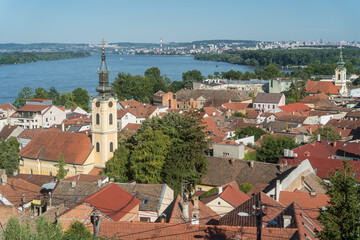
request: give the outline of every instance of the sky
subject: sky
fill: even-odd
[[[126,0],[97,1],[91,0],[0,0],[0,43],[34,43],[45,42],[68,43],[97,43],[104,37],[107,42],[145,42],[158,43],[161,36],[164,42],[188,42],[200,40],[226,39],[237,40],[284,41],[290,40],[301,41],[309,41],[322,39],[326,41],[360,41],[360,15],[358,11],[360,7],[360,0],[215,0]]]

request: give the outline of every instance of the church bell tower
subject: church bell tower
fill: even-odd
[[[343,60],[342,54],[342,50],[341,50],[338,64],[337,68],[335,70],[335,86],[340,86],[341,88],[339,93],[343,96],[347,95],[346,76],[346,72],[345,63]]]
[[[106,63],[105,46],[105,42],[103,38],[102,43],[102,51],[100,68],[98,69],[99,79],[99,84],[96,90],[99,94],[94,98],[92,100],[92,144],[94,147],[94,152],[95,168],[104,168],[107,161],[112,157],[113,157],[113,153],[117,147],[117,100],[111,93],[111,88],[109,85],[109,70]]]

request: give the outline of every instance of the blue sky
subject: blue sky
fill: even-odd
[[[23,43],[46,42],[77,43],[98,43],[103,36],[108,42],[158,42],[162,36],[164,43],[173,41],[180,42],[199,40],[221,39],[252,40],[296,40],[300,41],[315,40],[322,38],[326,41],[360,41],[360,15],[358,11],[360,7],[360,0],[339,1],[327,0],[228,0],[183,0],[179,1],[169,0],[119,0],[115,1],[71,0],[0,0],[0,43]]]

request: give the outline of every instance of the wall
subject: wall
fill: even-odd
[[[158,206],[158,215],[159,217],[169,205],[170,205],[174,198],[174,191],[166,184],[164,184],[164,186],[161,197],[163,197],[162,198],[159,203],[160,203],[160,206]]]
[[[234,209],[234,207],[229,204],[229,203],[222,199],[222,198],[219,197],[206,204],[206,206],[207,206],[213,210],[215,212],[221,216],[223,216]]]
[[[42,121],[42,127],[44,128],[48,128],[55,124],[61,124],[66,117],[66,115],[65,111],[60,110],[58,107],[54,106],[53,106],[43,114]]]
[[[230,158],[243,159],[244,157],[244,144],[238,145],[222,144],[215,143],[213,146],[214,157],[225,157]]]

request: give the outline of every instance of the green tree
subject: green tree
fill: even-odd
[[[24,106],[26,104],[26,100],[31,99],[33,98],[34,94],[31,89],[32,88],[26,87],[24,87],[18,94],[17,98],[16,98],[14,103],[13,104],[16,108],[20,108]]]
[[[279,68],[272,64],[270,64],[264,68],[263,74],[263,78],[266,79],[271,79],[279,76],[280,74],[281,76]]]
[[[246,114],[240,112],[234,111],[236,112],[232,113],[232,116],[237,117],[248,118]]]
[[[47,90],[41,87],[39,87],[35,89],[34,92],[34,98],[39,99],[48,99],[50,98],[49,94]]]
[[[263,137],[262,141],[261,146],[257,151],[257,152],[256,156],[258,161],[273,163],[277,163],[281,154],[283,153],[284,149],[293,149],[297,147],[298,147],[298,145],[292,138],[280,136],[279,136],[268,135]]]
[[[318,219],[324,227],[322,232],[318,232],[319,239],[330,240],[359,239],[360,235],[359,230],[360,208],[359,194],[360,190],[360,184],[356,181],[355,172],[352,167],[347,161],[343,161],[343,166],[334,172],[329,174],[330,184],[323,183],[323,187],[325,188],[326,192],[330,199],[329,203],[325,210],[321,210]]]
[[[64,234],[64,240],[91,240],[93,239],[93,235],[92,234],[84,225],[84,224],[78,221],[73,221],[70,226],[70,227]]]
[[[63,232],[61,228],[60,224],[54,224],[49,220],[45,219],[42,215],[36,222],[36,230],[34,239],[38,239],[38,240],[42,239],[46,239],[59,240],[63,239]]]
[[[69,171],[69,169],[66,169],[64,168],[67,164],[63,155],[63,154],[60,153],[58,157],[58,163],[54,165],[54,166],[58,168],[56,178],[58,179],[56,180],[60,180],[64,178],[65,178]]]
[[[56,88],[52,86],[49,90],[48,95],[49,93],[49,98],[52,99],[54,105],[59,105],[58,103],[60,95],[60,93],[55,89]]]
[[[77,106],[77,105],[74,100],[74,98],[71,92],[62,92],[59,97],[57,103],[57,105],[60,105],[65,107],[66,108]]]
[[[79,88],[77,88],[72,91],[73,101],[80,107],[86,111],[89,112],[90,108],[89,105],[90,101],[90,97],[87,90],[85,89]]]
[[[317,136],[320,135],[321,140],[330,141],[338,141],[342,138],[340,136],[332,126],[326,126],[328,127],[323,127],[319,128],[315,131],[314,132],[312,136],[312,140],[315,141],[317,140]]]
[[[138,181],[142,183],[154,183],[152,184],[162,183],[162,176],[161,176],[167,155],[168,155],[169,149],[171,143],[168,135],[164,135],[160,130],[153,130],[149,128],[133,136],[137,144],[133,148],[132,155],[131,153],[130,159],[132,176]]]
[[[19,154],[18,156],[19,151],[19,147],[20,145],[16,138],[12,137],[7,141],[4,141],[4,140],[0,142],[0,168],[1,168],[5,169],[8,177],[12,176],[14,170],[19,170]]]
[[[263,130],[257,127],[251,126],[247,127],[243,127],[235,131],[235,139],[243,138],[249,136],[254,136],[254,140],[256,141],[261,138],[261,136],[267,133]]]
[[[201,73],[200,71],[196,70],[191,70],[184,73],[182,73],[182,79],[185,87],[188,88],[192,88],[192,84],[193,82],[202,81],[204,78]]]
[[[30,230],[30,226],[29,225],[25,225],[25,226],[21,224],[20,223],[18,219],[14,217],[10,217],[10,218],[7,223],[6,222],[5,228],[2,233],[2,235],[3,239],[10,240],[29,239],[34,239],[30,236],[32,236],[32,234]]]
[[[352,84],[353,85],[355,86],[359,86],[360,84],[360,77],[359,77],[353,81]]]
[[[117,182],[126,182],[129,180],[129,176],[130,174],[128,170],[130,168],[129,164],[129,160],[130,152],[129,147],[127,148],[125,144],[126,144],[125,139],[119,138],[118,143],[118,148],[114,151],[114,155],[110,160],[106,162],[106,166],[104,171],[106,175],[110,178],[115,178],[113,179]]]
[[[249,183],[244,183],[246,184],[240,184],[238,185],[239,189],[240,190],[244,193],[246,194],[253,189],[253,185]]]

